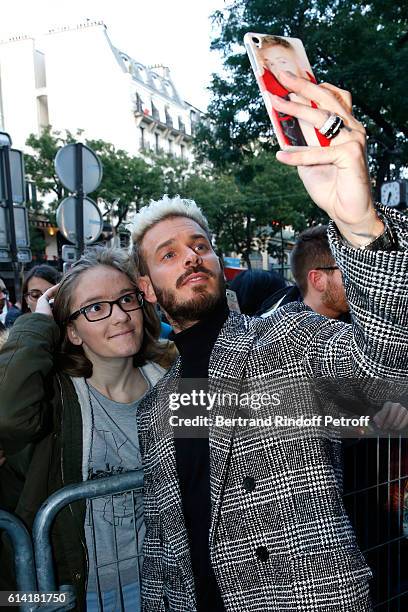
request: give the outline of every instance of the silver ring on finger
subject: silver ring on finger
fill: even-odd
[[[335,114],[330,114],[330,115],[318,131],[326,138],[331,139],[338,135],[340,131],[344,126],[344,122],[342,118]]]

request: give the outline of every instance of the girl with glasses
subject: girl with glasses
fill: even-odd
[[[0,355],[0,379],[2,383],[0,446],[4,448],[9,464],[29,442],[34,445],[31,461],[18,467],[19,475],[26,474],[15,512],[31,527],[37,509],[49,495],[65,485],[142,468],[136,424],[136,411],[143,398],[162,376],[172,360],[170,345],[158,341],[160,325],[153,306],[144,302],[136,283],[136,275],[126,254],[118,250],[97,248],[83,255],[58,285],[47,290],[38,298],[35,313],[18,318]],[[56,573],[59,585],[70,584],[75,588],[78,610],[100,610],[121,610],[118,586],[118,570],[125,610],[140,611],[140,589],[137,557],[140,553],[144,535],[142,494],[125,494],[88,501],[75,502],[57,515],[52,534]],[[116,543],[121,559],[128,559],[114,564]],[[0,587],[9,589],[13,585],[1,583]],[[94,566],[95,556],[100,567],[97,571]],[[2,576],[5,562],[1,560]]]

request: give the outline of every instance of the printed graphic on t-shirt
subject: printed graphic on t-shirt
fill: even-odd
[[[140,467],[141,461],[140,451],[124,433],[117,429],[113,431],[95,428],[88,475],[88,479],[95,479],[119,474]],[[95,499],[92,504],[94,517],[94,521],[102,520],[116,526],[132,526],[134,522],[134,512],[137,521],[142,511],[131,492],[124,493]],[[133,467],[129,467],[127,461],[130,456],[134,462]],[[100,465],[103,460],[103,467]]]

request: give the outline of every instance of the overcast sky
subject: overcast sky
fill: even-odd
[[[205,87],[209,85],[211,72],[220,72],[221,62],[218,54],[209,50],[211,38],[211,21],[209,17],[212,12],[225,6],[224,0],[112,0],[1,0],[0,5],[0,40],[16,34],[29,34],[43,32],[54,26],[73,24],[88,19],[103,20],[113,45],[145,64],[163,63],[169,66],[173,80],[181,96],[204,111],[210,97]]]

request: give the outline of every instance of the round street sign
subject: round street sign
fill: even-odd
[[[56,172],[61,182],[65,188],[72,192],[77,192],[76,161],[76,144],[72,143],[64,146],[57,152],[54,163]],[[86,194],[95,191],[100,184],[102,177],[102,166],[97,156],[89,147],[82,145],[83,192]]]
[[[56,214],[57,225],[64,237],[72,243],[76,243],[76,226],[75,211],[77,202],[75,196],[70,196],[61,201],[57,209]],[[90,244],[98,239],[102,232],[103,228],[103,223],[102,216],[96,204],[89,198],[85,197],[83,201],[83,214],[84,240],[85,244]]]

